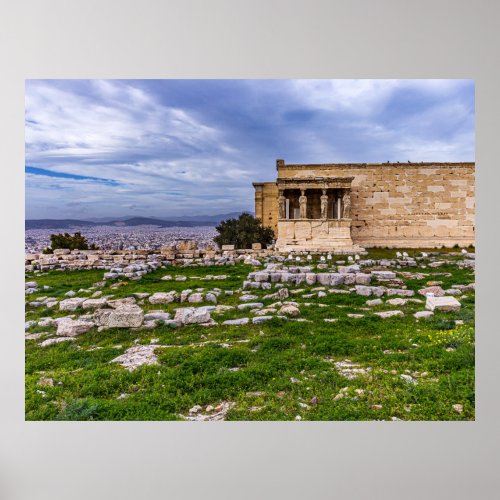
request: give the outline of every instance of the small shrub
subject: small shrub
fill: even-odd
[[[97,248],[94,244],[88,245],[86,238],[82,236],[80,232],[77,232],[73,235],[67,233],[53,234],[50,236],[51,242],[51,246],[43,250],[43,254],[51,254],[56,249],[84,250],[96,250]]]
[[[273,242],[274,236],[274,232],[271,228],[262,226],[260,219],[256,218],[252,215],[248,213],[242,213],[238,219],[229,219],[221,222],[216,228],[219,234],[213,239],[219,246],[226,245],[234,245],[238,249],[246,249],[251,248],[252,243],[260,243],[265,246]]]
[[[77,399],[69,401],[66,406],[62,412],[58,415],[57,420],[83,421],[88,420],[94,420],[97,415],[98,405],[90,402],[84,399]]]

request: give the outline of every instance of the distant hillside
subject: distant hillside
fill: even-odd
[[[197,215],[189,216],[167,217],[147,216],[149,217],[140,217],[129,215],[130,216],[112,217],[90,218],[87,220],[101,224],[105,224],[128,221],[128,220],[141,218],[150,219],[154,219],[156,223],[157,221],[171,222],[173,221],[178,222],[185,221],[200,222],[198,221],[207,222],[211,222],[218,223],[223,220],[231,218],[237,218],[242,212],[230,212],[232,213],[209,215]]]
[[[154,217],[129,217],[105,218],[89,220],[65,219],[29,219],[25,221],[25,229],[53,229],[66,230],[75,227],[116,226],[116,227],[127,226],[131,226],[152,225],[160,227],[183,227],[206,226],[214,226],[223,220],[231,218],[237,218],[241,212],[234,212],[226,214],[220,214],[208,216],[186,216],[173,219],[161,219]]]
[[[90,221],[70,219],[40,219],[36,220],[25,220],[25,229],[68,229],[72,227],[78,226],[82,227],[85,226],[94,226],[99,225],[95,223]]]
[[[145,217],[133,217],[133,218],[122,220],[117,220],[99,224],[98,225],[126,226],[130,226],[151,225],[162,227],[177,227],[181,226],[185,227],[202,226],[212,226],[215,224],[211,221],[193,221],[165,220],[153,218]]]
[[[175,219],[179,221],[197,221],[202,220],[207,221],[211,221],[215,223],[219,223],[220,221],[232,218],[238,218],[242,212],[231,212],[231,213],[211,215],[200,215],[190,216],[176,217]]]

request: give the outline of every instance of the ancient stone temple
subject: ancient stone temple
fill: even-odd
[[[475,238],[475,163],[417,163],[351,164],[285,164],[284,160],[277,160],[277,179],[273,182],[255,183],[255,213],[264,225],[272,227],[277,237],[276,246],[278,250],[334,251],[348,253],[357,251],[360,247],[430,248],[456,245],[463,246],[474,245]]]

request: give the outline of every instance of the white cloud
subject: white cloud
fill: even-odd
[[[101,81],[92,83],[92,87],[100,92],[100,97],[106,100],[106,104],[88,95],[77,94],[50,85],[45,82],[31,84],[26,99],[26,161],[40,165],[53,163],[53,169],[59,168],[56,161],[63,158],[101,161],[117,157],[135,157],[143,153],[148,156],[156,150],[173,149],[185,147],[200,148],[215,147],[220,138],[216,129],[201,123],[184,110],[166,107],[156,102],[141,90],[125,84]],[[82,164],[73,167],[72,173],[82,173]]]
[[[436,95],[446,95],[465,84],[463,80],[439,80],[435,79],[411,80],[381,79],[360,79],[352,80],[348,79],[332,80],[289,80],[291,91],[294,98],[310,107],[318,110],[339,111],[351,113],[356,116],[367,116],[379,112],[389,101],[395,91],[405,89]]]
[[[273,180],[276,174],[275,159],[281,156],[291,163],[414,161],[470,161],[474,156],[474,120],[473,98],[462,90],[471,82],[458,80],[309,80],[255,81],[205,85],[202,81],[192,92],[200,91],[205,99],[189,101],[189,93],[169,99],[169,82],[154,88],[146,82],[97,80],[93,81],[28,81],[26,89],[26,164],[53,171],[114,180],[117,184],[28,174],[26,178],[27,212],[30,217],[79,217],[124,215],[130,210],[146,215],[166,216],[200,213],[213,213],[253,208],[253,181]]]

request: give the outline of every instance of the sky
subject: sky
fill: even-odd
[[[364,163],[440,161],[475,161],[475,117],[474,84],[473,80],[361,80],[27,80],[25,106],[26,219],[143,216],[166,218],[190,215],[210,215],[255,209],[252,183],[276,180],[276,159],[284,159],[286,163]]]

